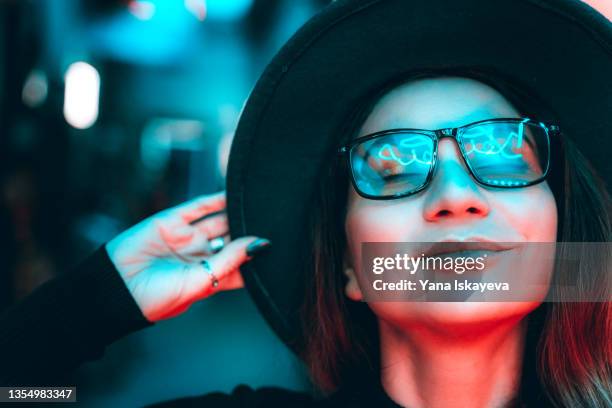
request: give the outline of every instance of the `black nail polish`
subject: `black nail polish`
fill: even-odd
[[[269,240],[260,238],[247,245],[246,252],[248,256],[252,256],[259,252],[264,250],[271,246],[271,242]]]

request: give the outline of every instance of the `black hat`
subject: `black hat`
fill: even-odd
[[[612,136],[612,22],[578,0],[338,0],[314,17],[295,34],[270,63],[251,93],[242,113],[231,149],[227,179],[227,207],[231,236],[255,235],[271,239],[272,248],[241,267],[246,287],[270,325],[287,344],[294,348],[303,336],[298,311],[305,296],[305,285],[310,276],[301,265],[310,252],[307,223],[315,187],[322,167],[334,154],[342,135],[340,131],[353,109],[375,91],[394,79],[423,71],[446,69],[478,69],[520,84],[543,100],[552,110],[560,127],[589,159],[601,176],[612,186],[612,160],[608,160]]]

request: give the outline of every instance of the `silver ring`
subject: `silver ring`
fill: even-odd
[[[225,242],[223,237],[217,237],[209,241],[209,247],[211,252],[214,253],[220,252],[224,247],[225,246]]]
[[[212,270],[210,263],[206,260],[203,260],[201,263],[208,275],[211,277],[212,281],[212,286],[216,288],[219,284],[219,282]]]

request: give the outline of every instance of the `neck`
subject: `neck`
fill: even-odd
[[[441,332],[430,328],[414,326],[403,330],[380,319],[379,323],[381,354],[381,382],[388,396],[402,406],[413,408],[430,407],[446,407],[453,406],[471,408],[505,407],[516,396],[519,386],[526,325],[526,319],[519,321],[515,319],[485,327],[481,325],[476,329],[463,327],[455,330]]]

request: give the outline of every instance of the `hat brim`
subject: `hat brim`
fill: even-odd
[[[271,327],[293,350],[303,336],[298,312],[304,298],[305,284],[309,276],[301,265],[309,254],[306,224],[320,168],[332,157],[342,135],[337,132],[352,109],[367,95],[391,80],[413,72],[442,68],[480,68],[519,81],[545,100],[557,115],[561,127],[611,185],[612,161],[608,159],[612,124],[612,29],[609,21],[582,2],[571,0],[467,0],[457,1],[427,0],[357,0],[335,2],[300,29],[270,63],[251,93],[242,113],[231,149],[227,180],[228,213],[231,236],[255,235],[270,239],[274,247],[241,267],[246,287]]]

